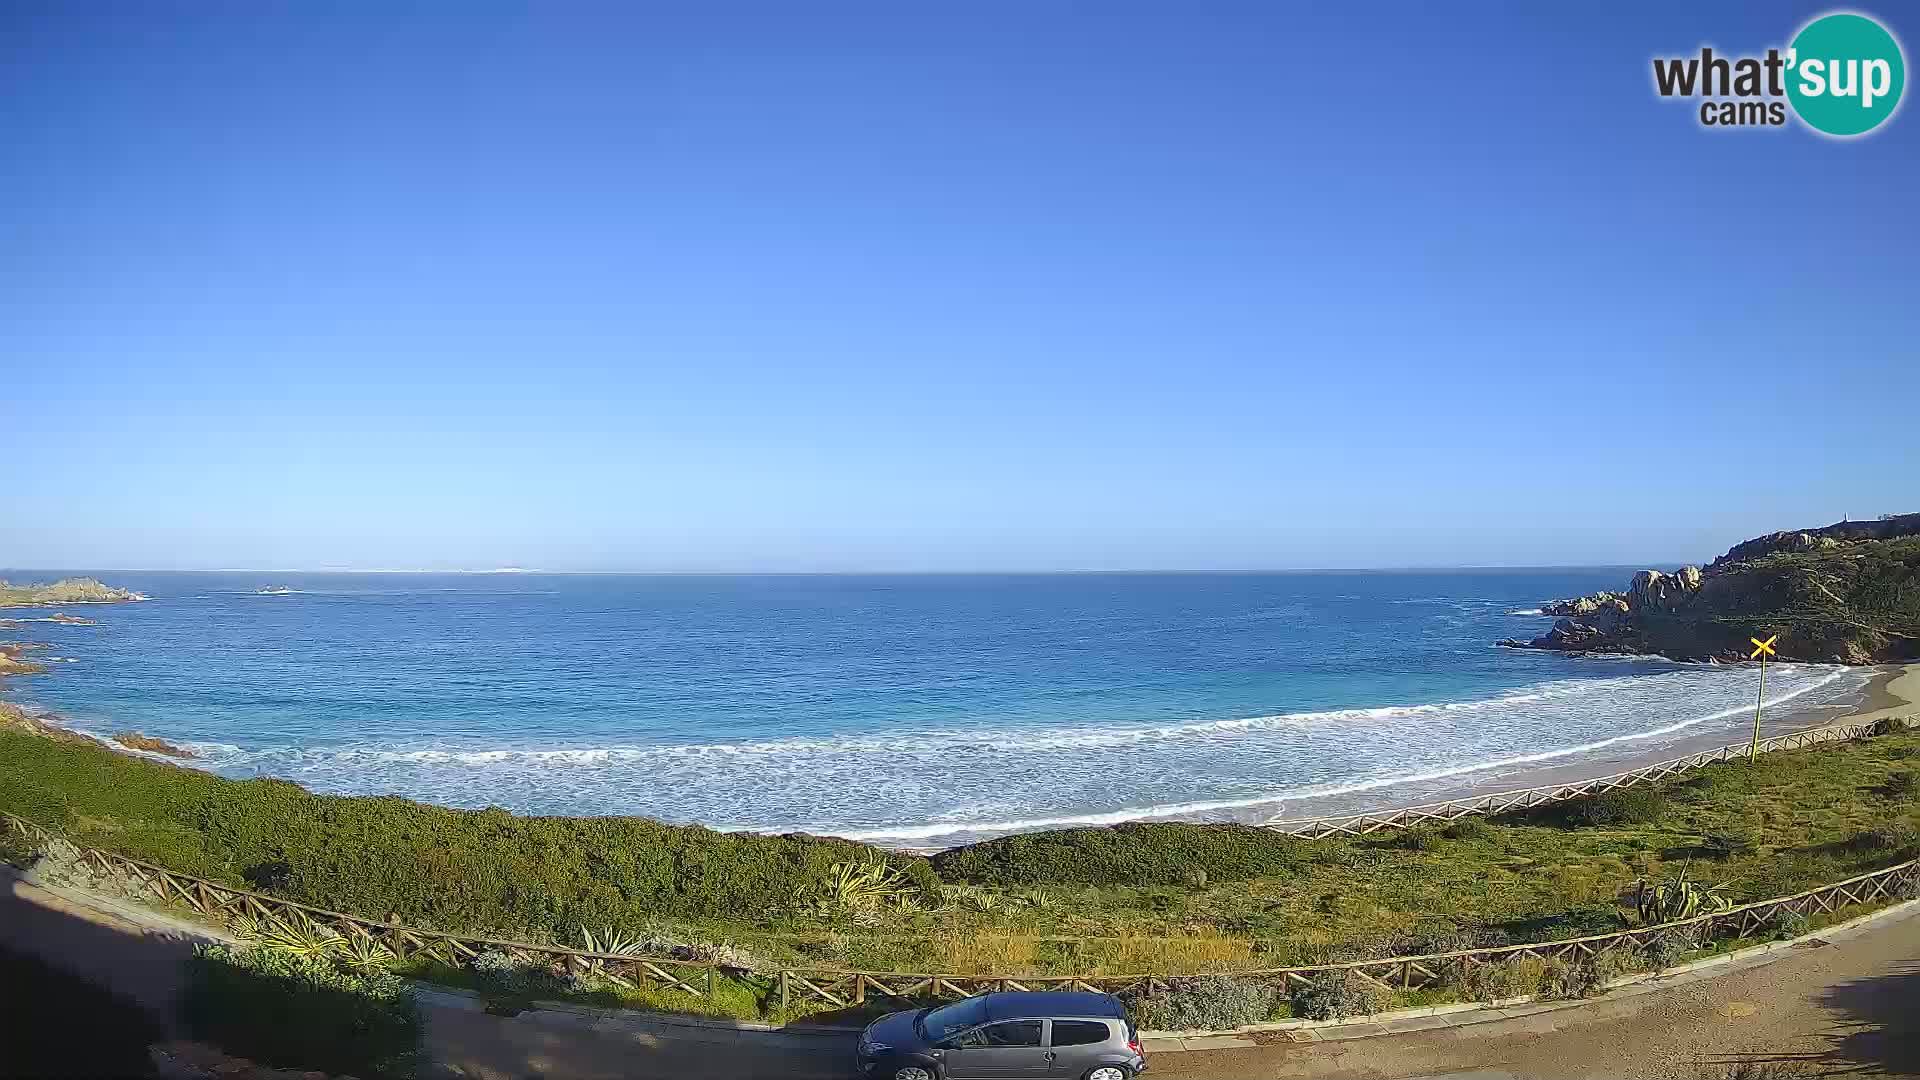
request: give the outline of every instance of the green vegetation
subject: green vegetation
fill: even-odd
[[[77,839],[188,873],[322,907],[433,928],[572,936],[577,926],[634,925],[656,916],[735,917],[763,912],[802,890],[825,886],[839,863],[866,860],[874,849],[846,841],[724,833],[633,818],[529,818],[494,809],[471,811],[429,806],[396,798],[353,798],[315,795],[289,782],[264,779],[237,781],[113,753],[97,747],[0,730],[0,807],[55,828]],[[922,859],[886,856],[903,868]]]
[[[51,604],[116,602],[145,599],[141,594],[111,586],[92,578],[67,578],[48,584],[15,584],[0,579],[0,607],[47,605]]]
[[[767,971],[782,966],[983,974],[1236,971],[1604,933],[1634,923],[1637,882],[1669,883],[1683,868],[1712,866],[1708,880],[1732,903],[1784,895],[1920,855],[1920,800],[1889,795],[1920,749],[1920,733],[1901,733],[1710,767],[1658,785],[1432,830],[1311,841],[1235,825],[1145,824],[1003,838],[922,860],[822,838],[742,836],[626,818],[552,819],[428,807],[402,800],[316,796],[284,782],[227,780],[78,743],[0,730],[0,808],[54,827],[83,843],[326,908],[437,928],[578,945],[586,927],[602,942],[634,939],[647,955],[718,960],[741,969],[720,976],[717,999],[607,985],[576,991],[589,1000],[735,1015],[773,1015],[779,1000]],[[1679,942],[1664,963],[1698,945]]]
[[[1722,893],[1723,886],[1702,886],[1689,878],[1687,868],[1683,867],[1673,879],[1654,882],[1643,881],[1638,884],[1634,895],[1635,915],[1641,924],[1650,926],[1685,920],[1727,909],[1734,905]]]
[[[1392,1008],[1395,1003],[1390,992],[1350,972],[1317,984],[1296,989],[1291,998],[1291,1014],[1304,1019],[1326,1021],[1373,1014]]]
[[[1269,1021],[1287,1014],[1287,1000],[1273,987],[1258,981],[1219,975],[1208,975],[1178,982],[1168,989],[1152,995],[1128,994],[1122,999],[1130,1016],[1138,1027],[1148,1030],[1220,1030]]]
[[[941,852],[932,857],[933,868],[945,879],[979,884],[1182,885],[1197,879],[1200,886],[1292,874],[1313,860],[1312,843],[1253,826],[1167,823],[1163,824],[1126,824],[1108,828],[1085,828],[1015,835]]]
[[[1805,551],[1780,551],[1728,564],[1718,570],[1718,581],[1677,617],[1696,623],[1690,633],[1734,652],[1759,631],[1784,631],[1780,646],[1781,656],[1824,660],[1841,657],[1857,662],[1910,658],[1920,654],[1920,534],[1881,539],[1842,541]],[[1668,628],[1650,628],[1657,638]]]
[[[190,958],[187,986],[181,1005],[183,1023],[193,1036],[235,1054],[269,1065],[372,1077],[412,1077],[418,1066],[421,1019],[405,981],[384,971],[350,967],[325,954],[291,948],[207,946]]]
[[[139,1006],[107,989],[53,968],[35,956],[0,947],[0,986],[4,986],[6,1038],[0,1048],[0,1077],[107,1076],[131,1077],[152,1075],[154,1071],[147,1047],[164,1039],[159,1022]]]

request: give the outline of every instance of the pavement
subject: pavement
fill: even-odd
[[[1151,1077],[1233,1080],[1310,1077],[1332,1080],[1509,1080],[1626,1080],[1722,1080],[1743,1063],[1758,1077],[1835,1075],[1920,1078],[1920,904],[1876,922],[1757,958],[1632,987],[1587,1003],[1559,1003],[1323,1029],[1184,1038],[1182,1052],[1149,1051]],[[472,997],[428,990],[422,996],[428,1050],[439,1076],[491,1080],[720,1077],[773,1080],[846,1080],[853,1036],[762,1031],[649,1019],[604,1010],[540,1008],[511,1017],[491,1015]],[[63,890],[51,892],[8,875],[0,886],[0,941],[123,992],[166,1018],[179,998],[181,960],[192,945],[195,928]]]

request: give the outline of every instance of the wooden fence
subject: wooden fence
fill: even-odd
[[[1680,921],[1572,939],[1331,964],[1228,972],[1233,978],[1264,983],[1284,992],[1353,977],[1387,990],[1418,990],[1459,984],[1474,969],[1519,959],[1589,962],[1604,953],[1623,953],[1643,962],[1664,943],[1689,949],[1717,937],[1742,937],[1766,929],[1776,917],[1789,913],[1809,917],[1860,904],[1911,899],[1920,893],[1920,860],[1913,860],[1796,894],[1742,905]],[[1198,976],[1116,975],[991,977],[892,973],[880,974],[828,969],[783,970],[780,977],[815,1000],[840,1007],[883,996],[921,1000],[1000,990],[1073,989],[1152,995],[1164,993]]]
[[[672,990],[699,997],[711,996],[718,977],[764,979],[783,1007],[795,1002],[836,1007],[958,998],[987,991],[1060,989],[1159,994],[1197,975],[1135,975],[989,976],[802,968],[756,971],[710,962],[621,953],[606,953],[411,928],[318,908],[175,872],[151,863],[91,848],[78,848],[80,865],[142,899],[182,907],[217,924],[239,931],[263,923],[324,928],[347,939],[380,943],[402,960],[434,960],[462,968],[486,951],[503,953],[517,964],[562,973],[596,972],[637,988]],[[1813,916],[1860,904],[1913,898],[1920,893],[1920,860],[1913,860],[1789,896],[1755,902],[1676,922],[1566,940],[1331,964],[1230,972],[1236,978],[1256,980],[1285,991],[1351,977],[1391,990],[1425,989],[1458,982],[1478,967],[1521,958],[1582,962],[1613,951],[1638,957],[1668,941],[1689,947],[1715,936],[1749,936],[1783,913]],[[1337,819],[1312,836],[1367,832],[1548,802],[1547,793],[1566,791],[1559,799],[1608,790],[1737,756],[1727,752],[1743,747],[1722,749],[1568,787],[1508,794],[1532,798],[1493,806],[1480,800],[1397,811],[1370,819]],[[1762,747],[1774,750],[1867,736],[1889,730],[1884,724],[1815,730],[1766,740]],[[0,813],[6,831],[41,847],[60,838],[54,831],[12,814]]]
[[[1639,785],[1708,765],[1747,757],[1753,745],[1744,741],[1622,772],[1565,784],[1488,793],[1459,799],[1334,817],[1290,820],[1275,817],[1263,823],[1265,827],[1310,839],[1339,835],[1358,835],[1430,824],[1442,824],[1471,816],[1487,816]],[[1757,745],[1760,753],[1797,749],[1834,741],[1848,741],[1920,725],[1920,716],[1902,716],[1868,724],[1830,726],[1761,739]]]

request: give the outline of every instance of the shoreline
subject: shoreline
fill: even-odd
[[[1285,814],[1264,816],[1260,822],[1298,820],[1391,810],[1403,807],[1583,781],[1731,745],[1741,740],[1728,738],[1724,727],[1680,736],[1655,747],[1629,748],[1578,756],[1576,760],[1518,768],[1489,776],[1470,774],[1435,782],[1394,785],[1378,790],[1395,794],[1390,798],[1365,798],[1374,792],[1292,799]],[[1790,702],[1763,713],[1759,736],[1765,738],[1842,724],[1859,724],[1920,711],[1920,662],[1901,665],[1874,665],[1872,676],[1853,703],[1796,707]]]
[[[1535,787],[1546,787],[1608,775],[1737,743],[1722,726],[1645,747],[1627,746],[1571,755],[1572,760],[1531,764],[1504,769],[1495,766],[1428,781],[1411,780],[1362,791],[1302,797],[1213,811],[1140,816],[1115,822],[1068,822],[1037,829],[957,834],[953,843],[915,843],[908,839],[864,838],[824,832],[817,834],[904,853],[925,854],[979,843],[999,836],[1152,823],[1182,823],[1254,825],[1374,812]],[[1784,702],[1762,717],[1762,738],[1842,724],[1856,724],[1920,712],[1920,662],[1901,665],[1877,665],[1852,702],[1799,707]],[[13,726],[47,737],[77,739],[129,756],[220,775],[191,758],[164,754],[123,742],[120,736],[98,734],[70,726],[58,713],[38,711],[0,696],[0,725]],[[791,830],[723,829],[719,832],[774,836]],[[562,815],[578,819],[648,817],[644,814]],[[1286,806],[1283,814],[1269,811],[1276,802]],[[449,805],[415,799],[426,805]]]

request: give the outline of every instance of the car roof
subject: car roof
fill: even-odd
[[[1091,1017],[1124,1018],[1124,1012],[1115,999],[1105,994],[1080,991],[1041,991],[1037,992],[1002,992],[985,995],[986,1015],[989,1021],[1019,1018],[1044,1017]]]

